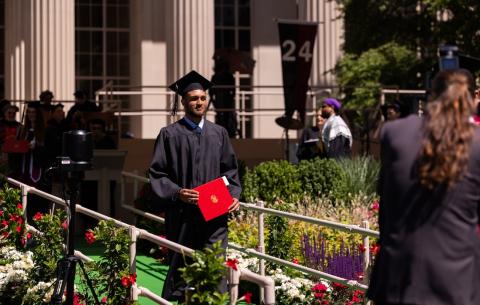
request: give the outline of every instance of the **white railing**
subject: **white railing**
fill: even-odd
[[[99,220],[108,220],[112,221],[119,227],[128,228],[130,240],[130,250],[129,261],[131,273],[136,273],[136,251],[137,239],[144,239],[149,241],[158,245],[188,256],[193,256],[194,250],[153,234],[143,229],[139,229],[134,226],[86,208],[79,204],[76,204],[76,209],[74,212],[83,214]],[[265,305],[271,305],[275,304],[274,281],[269,277],[259,276],[248,270],[240,269],[238,271],[228,268],[229,272],[228,278],[235,279],[240,278],[258,284],[264,291]],[[67,209],[65,201],[60,198],[13,179],[6,177],[7,182],[20,188],[24,216],[28,207],[28,194],[35,194],[50,201],[55,205],[59,205]],[[144,296],[160,304],[173,305],[169,301],[162,298],[144,287],[138,286],[134,283],[131,289],[131,297],[132,301],[137,301],[139,296]],[[231,285],[230,290],[231,300],[231,304],[235,304],[237,299],[232,298],[238,296],[238,285]],[[91,261],[89,257],[78,251],[74,251],[76,256],[85,261]],[[35,228],[27,224],[27,228],[33,233],[40,234]]]
[[[369,229],[368,221],[363,221],[363,227],[314,218],[264,207],[264,203],[260,201],[255,204],[249,203],[240,203],[241,207],[258,213],[258,238],[259,242],[257,250],[244,248],[234,244],[228,243],[230,248],[235,249],[252,256],[259,258],[259,268],[261,277],[265,275],[265,269],[264,260],[275,263],[315,276],[331,281],[339,282],[348,286],[363,290],[369,288],[365,284],[368,280],[367,270],[370,264],[370,254],[368,250],[370,247],[369,237],[379,237],[379,232]],[[359,234],[363,236],[363,245],[366,250],[364,256],[363,262],[364,276],[364,283],[360,283],[354,280],[350,280],[333,275],[275,257],[265,254],[264,235],[264,213],[306,222],[339,230]],[[147,215],[148,213],[141,211],[138,214],[135,210],[139,211],[126,204],[124,195],[125,189],[126,178],[133,178],[133,195],[138,194],[139,187],[139,183],[149,183],[149,179],[145,177],[140,176],[135,172],[133,173],[122,171],[121,190],[122,194],[121,199],[121,206],[141,216],[145,216],[156,221],[158,216],[154,218]]]

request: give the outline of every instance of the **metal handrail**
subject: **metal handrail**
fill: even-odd
[[[76,212],[101,220],[113,221],[117,226],[129,229],[129,236],[131,240],[130,251],[130,272],[135,274],[136,270],[135,260],[136,254],[136,241],[138,237],[152,242],[159,245],[188,256],[193,256],[194,250],[151,233],[143,229],[139,229],[134,226],[102,214],[84,207],[76,203]],[[21,193],[23,213],[25,214],[28,206],[27,197],[29,193],[35,194],[67,208],[66,202],[62,199],[53,195],[37,189],[36,188],[9,177],[5,177],[7,182],[20,188]],[[132,285],[132,300],[136,301],[139,296],[144,296],[160,304],[173,305],[169,301],[162,298],[144,287],[137,286],[136,283]],[[264,304],[271,305],[275,304],[275,295],[274,288],[270,284],[272,280],[267,277],[263,277],[264,288],[266,297],[264,298],[274,301]],[[92,260],[80,252],[75,250],[75,255],[85,261]],[[240,273],[244,272],[243,276],[248,278],[249,270],[240,269]],[[39,231],[27,224],[28,228],[38,234]],[[258,279],[252,279],[253,282],[258,282]]]
[[[258,212],[259,226],[259,243],[258,250],[243,248],[237,245],[229,243],[229,247],[258,258],[260,258],[260,275],[265,275],[263,260],[265,260],[283,265],[327,280],[340,282],[346,285],[362,290],[365,290],[369,287],[360,283],[323,272],[265,254],[264,249],[264,244],[263,235],[264,230],[263,221],[263,215],[264,213],[306,222],[331,228],[351,233],[361,234],[363,237],[363,246],[369,250],[369,237],[379,237],[379,232],[368,229],[368,221],[363,221],[364,228],[357,225],[352,225],[340,223],[328,220],[319,219],[311,217],[277,210],[263,207],[263,202],[260,201],[258,206],[254,204],[240,202],[241,206],[246,209]],[[134,186],[134,194],[137,194],[138,186],[138,181],[149,183],[149,179],[130,172],[122,171],[122,182],[121,186],[123,195],[124,191],[125,177],[132,178]],[[367,249],[363,264],[364,272],[368,269],[370,262],[370,257]],[[125,199],[122,194],[121,201],[121,206],[133,211],[134,208],[124,203]],[[365,282],[369,279],[365,272],[364,280]],[[142,213],[134,213],[143,217],[143,210]]]

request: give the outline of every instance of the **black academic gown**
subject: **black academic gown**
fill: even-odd
[[[153,159],[149,171],[152,188],[158,197],[165,210],[166,237],[170,240],[194,249],[201,249],[221,239],[224,248],[227,244],[227,215],[221,216],[208,222],[205,222],[197,206],[184,203],[177,199],[177,192],[182,188],[193,188],[222,176],[226,176],[230,183],[229,188],[232,197],[239,198],[241,192],[236,157],[229,140],[227,131],[222,127],[205,120],[201,134],[196,134],[183,119],[161,129],[156,141]],[[177,269],[183,266],[183,256],[170,250],[170,268],[163,288],[162,297],[166,299],[183,301],[183,292],[184,284]],[[221,290],[226,290],[225,284]]]

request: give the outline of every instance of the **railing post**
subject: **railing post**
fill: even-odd
[[[230,304],[235,305],[238,299],[238,290],[240,279],[240,272],[239,270],[235,270],[232,268],[228,268],[228,279],[230,294]]]
[[[130,274],[135,274],[136,272],[136,251],[137,241],[138,231],[136,227],[134,226],[130,226],[129,229],[130,244],[129,249],[129,262]],[[136,301],[138,300],[137,285],[136,283],[133,283],[131,289],[131,301]]]
[[[368,284],[369,280],[369,276],[368,271],[370,264],[370,252],[369,237],[368,235],[364,235],[363,240],[363,245],[365,250],[364,254],[363,265],[363,282],[364,284]],[[369,229],[369,221],[365,219],[362,223],[362,227],[366,229]]]
[[[138,181],[135,177],[135,179],[133,179],[133,198],[137,198],[136,197],[138,194]],[[137,170],[133,170],[133,173],[136,175],[138,175],[138,171]]]
[[[258,251],[263,254],[265,254],[264,228],[264,213],[262,212],[258,212],[258,241],[259,239],[258,247]],[[259,259],[259,272],[261,276],[265,276],[265,262],[263,259]],[[264,299],[264,291],[263,287],[260,287],[260,302],[263,303]],[[264,206],[264,202],[262,201],[258,201],[257,204],[258,207],[263,208]]]
[[[125,203],[125,189],[126,179],[122,172],[120,180],[120,206],[122,207]]]
[[[27,213],[28,195],[29,187],[25,185],[21,185],[21,197],[23,213],[22,212],[25,222],[27,218]]]

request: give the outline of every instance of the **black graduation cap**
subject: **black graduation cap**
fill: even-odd
[[[177,93],[175,96],[174,104],[172,108],[172,115],[176,114],[178,107],[178,95],[184,97],[187,92],[194,90],[201,90],[205,91],[209,89],[213,84],[207,79],[197,72],[193,70],[188,73],[169,86],[169,89]]]

